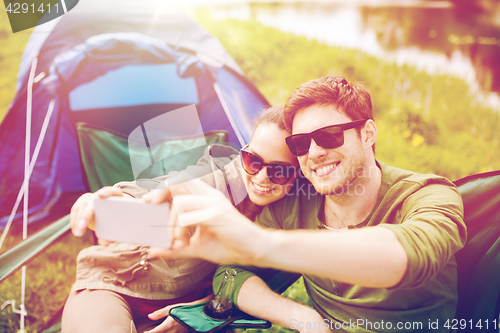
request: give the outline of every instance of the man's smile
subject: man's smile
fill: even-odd
[[[311,168],[313,172],[316,176],[321,177],[325,176],[331,173],[340,163],[340,161],[338,161],[336,162],[327,164],[314,167]]]

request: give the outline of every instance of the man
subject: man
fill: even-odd
[[[186,186],[186,193],[196,192],[209,193],[212,198],[201,200],[199,195],[178,196],[173,201],[183,218],[202,219],[204,212],[212,212],[218,207],[223,214],[214,219],[202,222],[191,239],[181,236],[167,255],[193,255],[224,263],[234,262],[303,273],[305,285],[314,307],[325,320],[320,324],[346,332],[449,331],[443,324],[454,318],[457,303],[455,254],[465,243],[466,235],[461,198],[455,186],[444,178],[432,175],[422,175],[388,166],[375,159],[374,152],[377,130],[372,114],[370,95],[361,84],[348,84],[343,77],[325,77],[302,84],[290,97],[285,106],[285,122],[294,134],[286,139],[289,149],[296,155],[305,178],[298,183],[294,194],[265,208],[255,222],[265,227],[288,230],[307,229],[301,232],[288,232],[264,230],[247,224],[209,190],[197,184]],[[281,296],[273,295],[257,275],[260,270],[250,267],[237,267],[238,273],[233,300],[241,310],[293,329],[315,324],[292,319],[281,304]],[[215,284],[220,283],[222,268],[216,273]],[[213,227],[214,222],[227,228]],[[316,189],[310,192],[309,181]]]

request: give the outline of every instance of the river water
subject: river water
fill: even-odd
[[[474,91],[487,103],[500,111],[500,19],[500,2],[490,1],[483,1],[478,5],[469,5],[480,2],[416,1],[395,1],[391,2],[372,0],[350,1],[335,0],[314,2],[241,2],[210,7],[211,14],[217,19],[230,18],[242,20],[255,20],[265,25],[323,42],[329,45],[358,49],[378,57],[401,64],[411,64],[432,74],[444,73],[458,76],[466,80]]]

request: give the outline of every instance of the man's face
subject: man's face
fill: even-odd
[[[305,176],[314,186],[317,191],[324,195],[340,195],[352,192],[356,184],[363,184],[366,180],[361,179],[366,161],[366,157],[361,140],[355,128],[344,131],[344,144],[339,147],[331,149],[326,149],[317,145],[315,141],[311,140],[309,152],[302,156],[298,157],[299,164]],[[313,105],[298,112],[293,119],[292,134],[309,133],[320,128],[332,125],[347,123],[353,121],[347,115],[332,105]]]

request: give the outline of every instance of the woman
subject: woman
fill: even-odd
[[[210,299],[211,282],[216,265],[197,259],[178,259],[174,260],[158,259],[148,260],[148,247],[124,243],[108,243],[100,240],[98,245],[83,250],[78,256],[77,278],[64,309],[62,324],[62,332],[92,332],[101,331],[105,328],[107,332],[144,332],[149,329],[153,332],[186,330],[169,317],[163,321],[172,306],[203,302]],[[187,175],[201,179],[231,196],[239,211],[253,220],[263,207],[284,197],[292,188],[298,173],[298,162],[285,145],[285,137],[289,135],[283,121],[283,106],[267,109],[260,117],[249,145],[241,150],[241,159],[233,149],[228,155],[227,147],[211,147],[196,165],[179,173],[157,178],[149,182],[148,188],[162,188],[167,177],[169,185],[176,176],[182,178]],[[138,198],[151,191],[130,182],[123,182],[111,187],[104,188],[93,194],[89,193],[82,195],[73,206],[71,212],[71,225],[74,236],[82,236],[88,226],[93,230],[93,200],[98,197],[129,195]],[[158,190],[154,196],[146,195],[146,200],[158,200]],[[241,189],[245,189],[248,194],[242,201]],[[169,194],[170,188],[160,192],[165,196]],[[313,311],[307,307],[303,311]],[[211,172],[206,172],[208,166]]]

